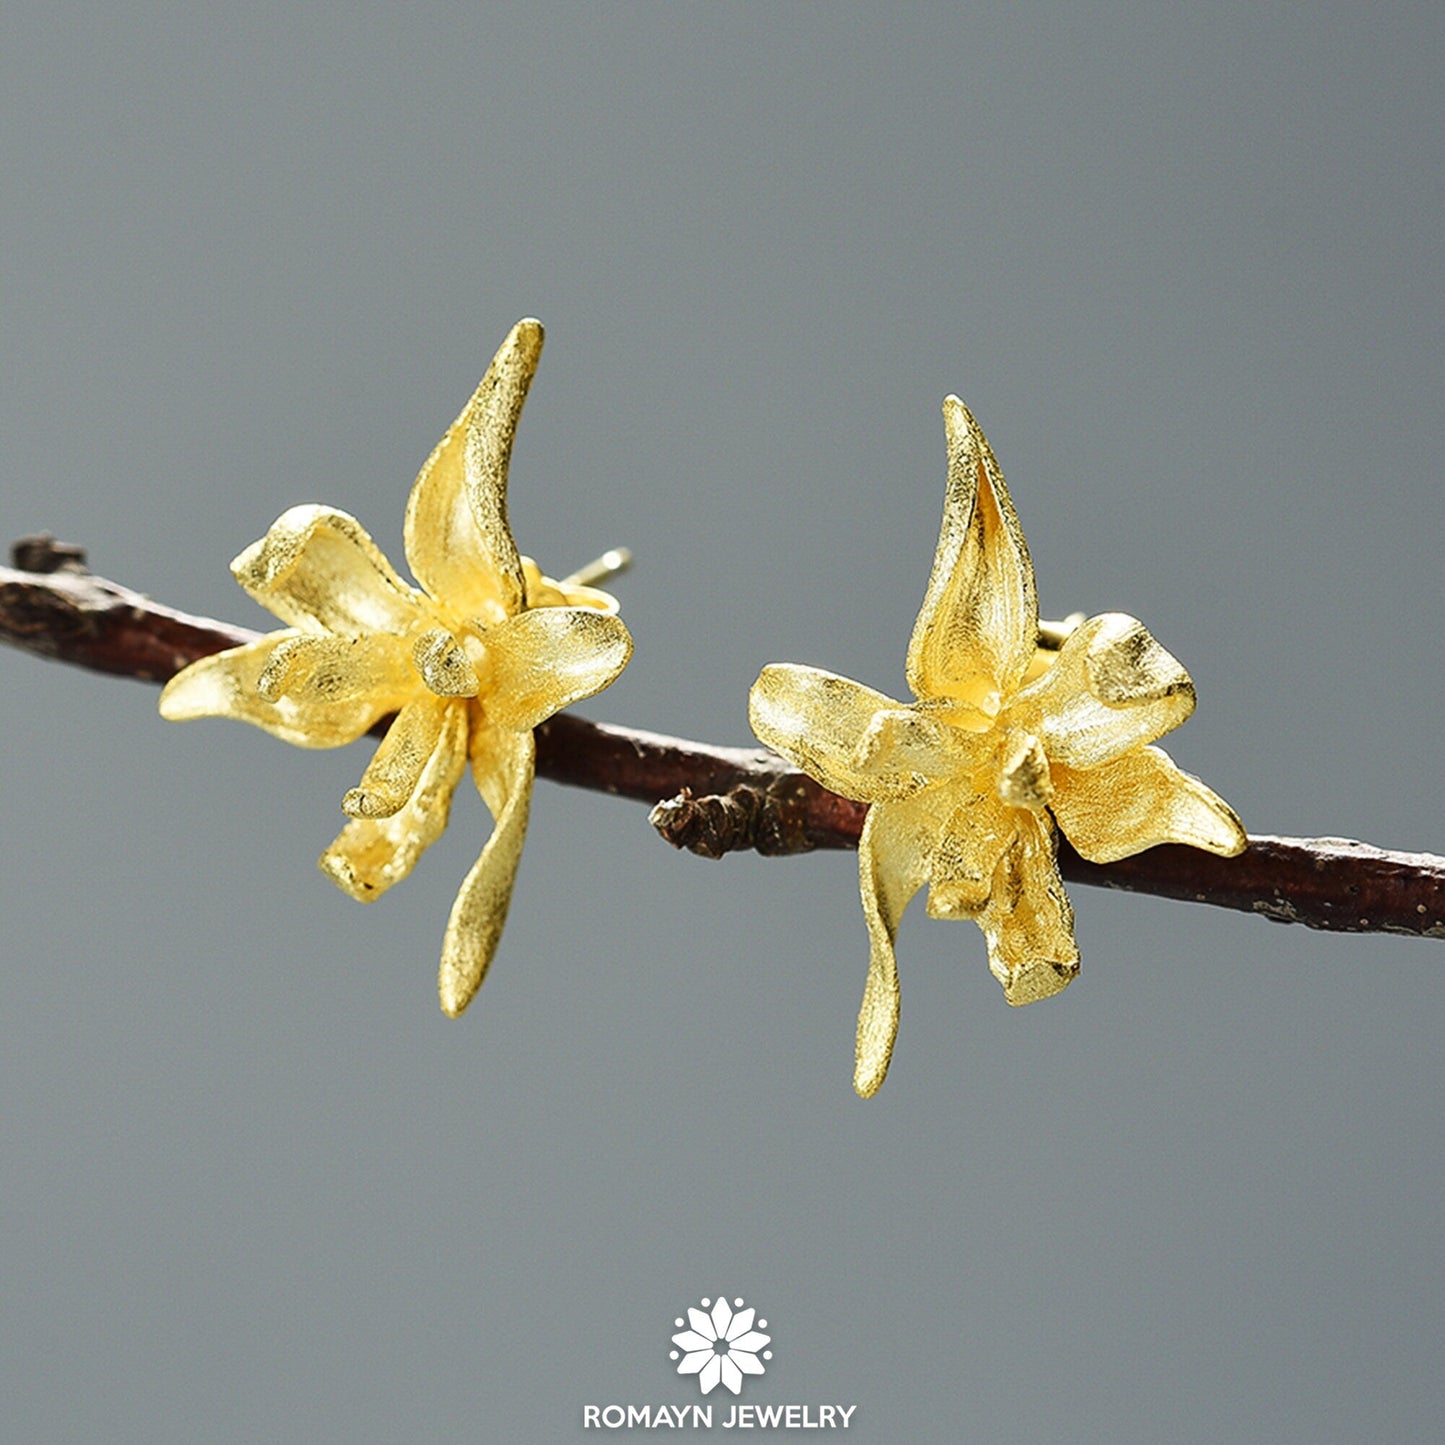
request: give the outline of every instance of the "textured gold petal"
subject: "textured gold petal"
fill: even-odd
[[[990,899],[978,919],[988,945],[990,968],[1004,988],[1007,1001],[1013,1005],[1027,1004],[1061,991],[1078,974],[1079,956],[1073,930],[1073,914],[1056,865],[1056,838],[1048,818],[1019,809],[1014,814],[1019,837],[1000,862]]]
[[[987,751],[987,744],[979,734],[958,731],[918,707],[893,706],[875,712],[854,747],[851,761],[858,770],[872,777],[881,774],[924,777],[932,782],[978,764]]]
[[[334,713],[345,720],[360,707],[374,719],[401,706],[420,690],[405,640],[390,634],[372,634],[356,638],[306,634],[291,637],[277,646],[257,678],[256,687],[263,699],[326,717]]]
[[[874,1095],[886,1078],[898,1028],[900,995],[894,948],[898,927],[908,903],[926,880],[936,825],[935,811],[927,795],[876,805],[867,814],[859,845],[861,897],[870,939],[870,963],[856,1035],[854,1088],[864,1098]]]
[[[362,777],[359,786],[349,791],[343,801],[343,811],[354,819],[379,819],[391,817],[401,810],[416,792],[423,774],[435,752],[449,712],[465,712],[465,704],[445,701],[440,698],[427,696],[406,705],[396,716]]]
[[[525,582],[521,561],[507,521],[506,491],[509,462],[516,427],[541,354],[544,333],[539,322],[527,318],[514,326],[469,402],[423,466],[409,498],[405,521],[405,551],[411,570],[431,596],[445,602],[456,614],[494,622],[518,612],[526,605]]]
[[[893,767],[894,754],[883,739],[870,757],[867,745],[860,747],[878,715],[902,712],[900,704],[856,682],[815,668],[794,664],[770,664],[763,669],[749,696],[749,716],[755,735],[833,792],[856,800],[873,803],[906,797],[926,786],[928,779],[910,767]]]
[[[961,401],[952,395],[944,401],[948,456],[948,481],[942,526],[928,588],[909,646],[906,669],[909,684],[918,698],[949,698],[990,712],[1018,686],[1034,656],[1038,625],[1037,601],[1033,572],[1024,538],[1002,475],[982,431]]]
[[[1163,842],[1187,844],[1227,857],[1243,852],[1248,840],[1240,820],[1226,803],[1195,777],[1179,769],[1161,749],[1147,747],[1096,769],[1080,770],[1057,768],[1054,773],[1055,793],[1051,804],[1061,830],[1081,856],[1099,863],[1113,862]]]
[[[994,793],[976,792],[970,788],[939,790],[947,804],[939,821],[937,840],[931,861],[928,912],[931,917],[944,919],[976,917],[987,903],[994,886],[999,863],[1016,838],[1014,810],[1006,807]]]
[[[535,766],[535,749],[532,732],[515,732],[482,724],[474,729],[472,740],[473,772],[484,798],[496,818],[492,836],[464,881],[453,906],[444,939],[439,976],[439,994],[442,1010],[454,1018],[462,1013],[480,987],[500,939],[509,906],[525,836]]]
[[[441,706],[442,724],[438,737],[410,798],[397,812],[386,818],[359,818],[347,824],[318,862],[323,872],[348,894],[361,901],[372,901],[408,874],[427,847],[441,835],[448,822],[451,800],[467,762],[468,708],[464,705]]]
[[[629,631],[618,617],[588,607],[551,607],[530,609],[487,630],[483,638],[490,668],[484,696],[485,712],[491,721],[514,730],[529,730],[562,709],[609,686],[623,670],[633,650]]]
[[[419,618],[425,599],[400,578],[357,520],[344,512],[324,506],[306,505],[291,508],[275,522],[264,538],[248,547],[230,564],[237,581],[254,599],[290,626],[309,632],[354,636],[376,632],[405,633]]]
[[[1039,733],[1050,762],[1076,768],[1095,768],[1151,742],[1186,720],[1195,707],[1195,690],[1186,669],[1134,618],[1111,612],[1087,620],[1066,640],[1049,672],[1021,692],[1008,706],[1008,718]]]
[[[201,659],[170,679],[160,698],[160,714],[169,720],[188,720],[209,716],[225,717],[250,723],[292,744],[318,748],[341,746],[356,739],[398,704],[390,696],[362,694],[325,704],[309,698],[286,695],[264,696],[259,685],[263,676],[275,676],[278,654],[284,662],[288,649],[317,639],[289,630],[269,634],[256,642]]]

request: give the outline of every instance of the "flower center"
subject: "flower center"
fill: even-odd
[[[465,644],[445,628],[435,628],[422,633],[413,644],[412,653],[414,664],[425,685],[435,694],[442,697],[475,697],[480,690],[479,665],[485,663],[485,650],[480,641],[467,634]],[[474,649],[467,643],[475,643],[476,659],[472,655]]]
[[[996,786],[998,796],[1008,806],[1042,812],[1052,795],[1053,787],[1048,762],[1041,742],[1037,737],[1021,730],[1012,730],[1000,743],[998,755],[999,771]]]

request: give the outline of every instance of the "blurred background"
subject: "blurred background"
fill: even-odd
[[[1045,614],[1129,610],[1192,670],[1202,705],[1169,750],[1234,804],[1252,830],[1440,850],[1439,439],[1442,386],[1440,71],[1445,14],[1438,5],[342,6],[11,3],[0,26],[0,399],[5,539],[45,528],[88,548],[94,569],[181,608],[265,628],[226,564],[292,503],[321,500],[355,513],[397,562],[408,487],[515,319],[540,315],[549,343],[513,454],[512,518],[519,545],[557,576],[619,542],[639,559],[618,587],[637,657],[587,715],[724,743],[747,743],[746,693],[763,662],[808,661],[896,694],[942,511],[944,394],[965,398],[996,449],[1032,547]],[[1073,888],[1084,974],[1056,1001],[1009,1010],[975,928],[910,914],[900,935],[903,1029],[887,1087],[866,1104],[849,1087],[867,947],[852,855],[706,862],[663,846],[638,805],[540,783],[508,930],[482,995],[460,1023],[438,1012],[434,967],[451,898],[489,828],[474,794],[407,882],[363,909],[315,871],[371,747],[310,754],[233,723],[162,724],[154,688],[0,654],[0,1140],[5,1435],[23,1441],[578,1439],[586,1403],[702,1401],[668,1359],[674,1317],[706,1295],[743,1296],[770,1320],[774,1357],[743,1403],[853,1403],[861,1441],[1419,1440],[1436,1434],[1441,1411],[1442,990],[1439,942],[1314,934],[1212,909]]]

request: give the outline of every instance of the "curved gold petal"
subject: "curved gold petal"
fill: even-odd
[[[881,774],[922,777],[932,782],[978,765],[987,754],[987,746],[978,733],[963,732],[948,726],[919,707],[892,706],[875,711],[854,747],[851,760],[856,769],[872,777]]]
[[[538,321],[526,318],[512,329],[469,402],[423,466],[410,495],[405,518],[405,551],[411,570],[429,594],[460,615],[493,622],[517,613],[527,604],[522,564],[507,519],[506,492],[509,461],[516,427],[541,354],[544,333]]]
[[[870,941],[869,969],[857,1027],[854,1088],[864,1098],[874,1095],[886,1077],[898,1029],[900,994],[894,947],[898,927],[906,907],[928,877],[929,859],[935,838],[936,818],[927,795],[876,805],[867,814],[859,845],[860,889]]]
[[[1247,836],[1235,811],[1198,779],[1178,768],[1162,750],[1149,746],[1098,768],[1077,770],[1060,767],[1054,771],[1055,792],[1051,805],[1061,830],[1081,856],[1098,863],[1112,862],[1164,842],[1187,844],[1224,856],[1235,856],[1247,846]]]
[[[362,526],[351,515],[330,507],[304,505],[291,508],[272,525],[266,536],[243,551],[230,564],[238,583],[259,603],[291,626],[307,632],[353,636],[377,632],[404,633],[416,624],[426,599],[399,577]]]
[[[763,669],[749,696],[749,720],[758,738],[835,793],[869,804],[906,797],[925,787],[929,780],[910,766],[894,767],[895,753],[884,734],[894,725],[886,720],[873,735],[868,732],[881,713],[890,717],[907,710],[882,694],[853,681],[819,669],[795,664],[770,664]],[[878,741],[870,753],[869,735]]]
[[[1079,972],[1079,956],[1073,930],[1073,914],[1056,863],[1056,840],[1051,821],[1025,809],[1014,813],[1018,831],[1017,840],[1000,861],[990,898],[978,919],[988,945],[990,969],[1003,986],[1008,1003],[1016,1006],[1040,1000],[1062,990]]]
[[[465,704],[445,701],[428,695],[404,706],[393,721],[357,786],[345,795],[342,806],[347,816],[358,819],[387,819],[400,811],[415,794],[423,774],[434,755],[449,713],[465,713]]]
[[[321,870],[344,891],[362,902],[373,900],[407,875],[425,850],[445,831],[453,795],[467,762],[468,708],[458,705],[441,707],[442,724],[436,743],[419,776],[416,787],[403,806],[386,818],[358,818],[347,824],[319,860]]]
[[[942,526],[927,592],[910,641],[905,671],[917,698],[948,698],[996,714],[999,699],[1013,693],[1033,658],[1038,628],[1037,600],[1032,566],[1022,532],[1001,472],[981,429],[958,397],[950,395],[944,402],[948,457],[948,481]]]
[[[169,720],[189,720],[209,716],[226,717],[249,723],[295,745],[318,748],[336,747],[353,741],[398,704],[388,695],[360,694],[326,704],[303,697],[262,695],[260,680],[275,673],[277,657],[299,643],[318,640],[291,630],[269,634],[253,643],[203,658],[172,678],[160,697],[160,713]]]
[[[529,730],[565,707],[607,688],[621,673],[632,653],[632,639],[620,618],[588,607],[550,607],[527,610],[484,632],[489,668],[483,703],[488,719],[508,729]]]
[[[946,806],[940,821],[930,869],[930,887],[927,909],[931,917],[944,919],[977,917],[990,898],[1001,859],[1014,843],[1018,832],[1013,809],[1005,806],[994,792],[978,792],[967,788],[947,790]]]
[[[1050,670],[1014,698],[1006,710],[1009,717],[1039,734],[1050,762],[1076,768],[1096,768],[1155,740],[1187,719],[1195,705],[1195,690],[1187,671],[1135,618],[1112,612],[1088,619],[1066,640]]]
[[[359,707],[375,719],[402,706],[419,691],[406,641],[393,635],[381,633],[355,637],[307,634],[295,635],[277,645],[255,682],[262,698],[277,705],[284,703],[322,718],[334,715],[347,720]]]
[[[439,996],[442,1010],[454,1018],[462,1013],[480,987],[500,939],[507,914],[525,836],[535,765],[535,747],[531,732],[515,732],[482,724],[472,731],[472,766],[479,788],[495,819],[493,834],[460,888],[446,928],[439,974]]]

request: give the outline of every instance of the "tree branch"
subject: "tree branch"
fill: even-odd
[[[537,771],[545,778],[654,804],[650,821],[668,842],[710,858],[749,848],[769,856],[856,846],[867,807],[831,793],[764,748],[722,748],[604,724],[563,713],[537,728]],[[1254,912],[1272,920],[1343,932],[1385,932],[1445,939],[1445,858],[1383,850],[1348,840],[1252,836],[1245,854],[1225,859],[1185,846],[1163,845],[1116,863],[1101,866],[1082,859],[1064,842],[1060,848],[1060,870],[1072,881]],[[34,536],[13,544],[11,568],[0,567],[0,639],[45,657],[158,684],[202,656],[256,640],[256,632],[177,611],[86,571],[82,549]]]

